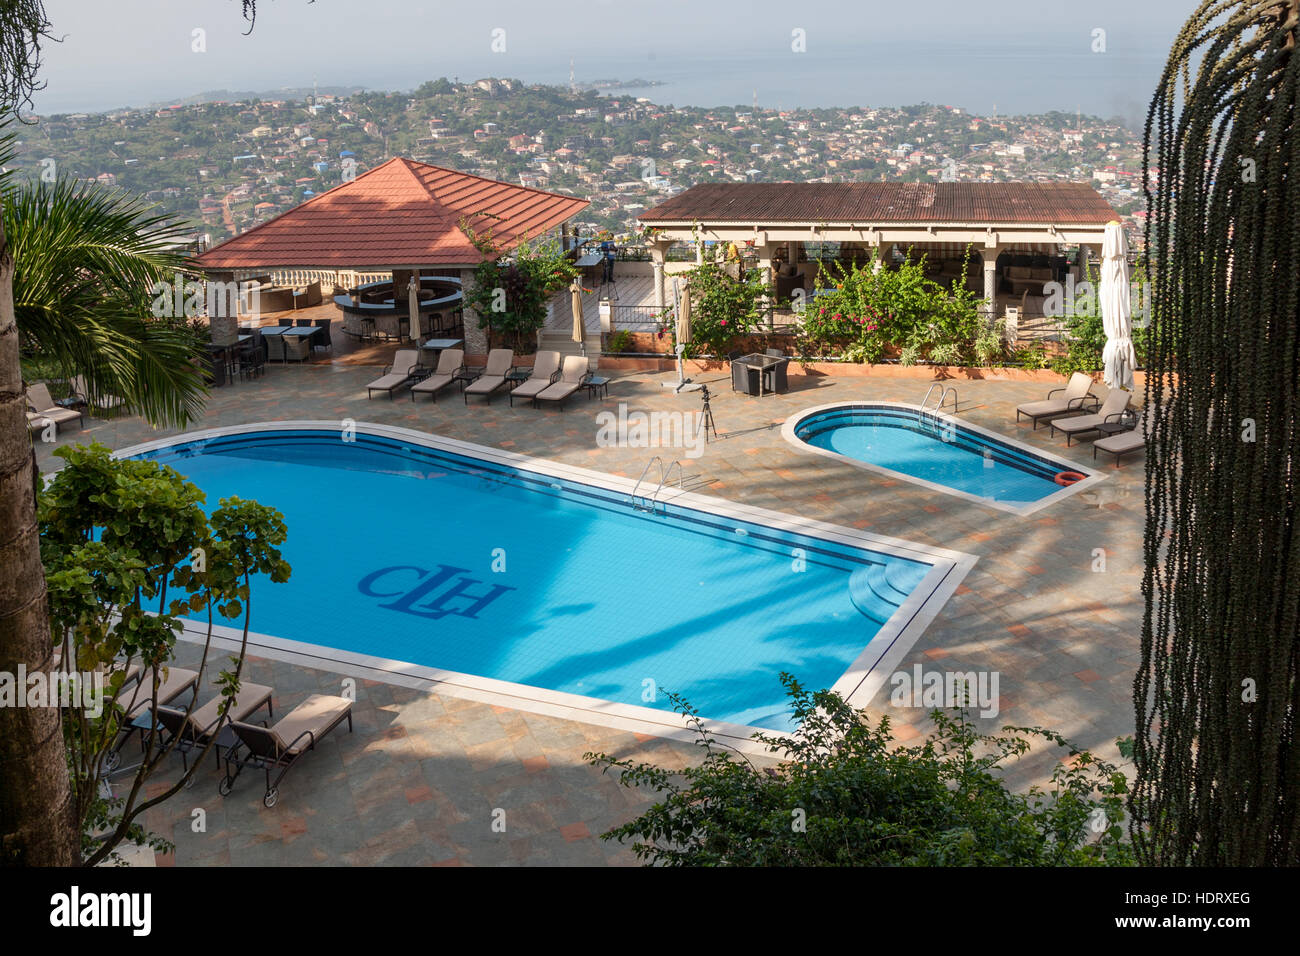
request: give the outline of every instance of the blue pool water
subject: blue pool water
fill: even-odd
[[[1059,472],[1079,469],[1076,464],[1038,454],[969,429],[948,418],[937,419],[907,407],[883,405],[847,405],[813,413],[796,424],[793,434],[808,445],[1013,507],[1032,504],[1064,489],[1054,479]]]
[[[931,564],[670,505],[667,517],[634,511],[620,492],[362,432],[349,444],[335,431],[282,430],[233,435],[158,450],[144,455],[172,466],[205,491],[209,509],[227,495],[256,500],[283,512],[290,536],[283,550],[294,571],[288,584],[254,583],[252,631],[389,659],[629,704],[671,710],[666,691],[684,695],[705,717],[784,731],[791,722],[777,674],[787,669],[812,688],[832,687],[931,568]]]

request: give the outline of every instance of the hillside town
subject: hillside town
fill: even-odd
[[[1050,182],[1089,181],[1122,216],[1131,241],[1140,242],[1143,215],[1140,137],[1117,121],[1057,112],[1034,116],[979,116],[951,106],[775,110],[752,107],[674,107],[600,90],[537,85],[491,78],[458,84],[442,78],[405,93],[310,94],[301,99],[249,97],[237,101],[211,100],[150,108],[44,116],[18,131],[16,172],[48,181],[62,175],[141,193],[160,208],[195,223],[195,244],[206,247],[243,232],[397,155],[510,183],[590,198],[591,204],[574,227],[580,235],[631,235],[641,212],[699,182],[842,182],[861,181]]]

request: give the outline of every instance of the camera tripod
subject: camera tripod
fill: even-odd
[[[709,440],[709,434],[711,430],[715,439],[718,435],[710,404],[710,394],[707,385],[700,385],[703,401],[699,427],[696,432],[703,430],[706,444]]]

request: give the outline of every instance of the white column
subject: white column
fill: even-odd
[[[990,324],[996,320],[997,266],[997,258],[1000,250],[999,246],[982,248],[983,264],[984,293],[986,316],[987,320]]]
[[[650,244],[649,250],[651,255],[654,284],[654,301],[656,308],[662,310],[666,304],[665,275],[665,247],[658,242]]]

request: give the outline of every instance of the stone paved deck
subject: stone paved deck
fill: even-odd
[[[919,402],[927,383],[897,379],[793,376],[788,394],[757,399],[733,394],[724,368],[698,377],[714,386],[713,412],[723,437],[683,465],[700,490],[725,498],[975,554],[980,559],[959,590],[910,651],[899,668],[999,671],[1002,713],[979,724],[988,731],[1007,723],[1047,726],[1117,761],[1114,740],[1132,730],[1131,680],[1137,664],[1141,614],[1142,457],[1136,455],[1097,486],[1025,518],[1006,514],[791,448],[781,437],[777,424],[807,406],[855,398]],[[691,758],[687,745],[388,684],[361,682],[355,734],[337,733],[291,775],[275,809],[263,809],[258,778],[242,780],[231,798],[216,796],[216,769],[206,768],[194,788],[149,815],[150,826],[176,841],[176,864],[348,863],[555,864],[634,863],[628,852],[596,838],[601,831],[634,815],[647,799],[627,792],[581,762],[584,751],[601,750],[676,762]],[[698,410],[698,393],[679,396],[659,386],[666,373],[615,373],[606,401],[572,400],[565,412],[479,402],[367,399],[363,384],[377,375],[374,368],[335,362],[271,369],[264,379],[217,390],[199,427],[301,418],[354,420],[398,425],[635,478],[654,450],[595,447],[598,410]],[[1011,435],[1063,458],[1092,464],[1089,444],[1073,446],[1014,422],[1014,404],[1041,396],[1046,387],[1031,382],[958,382],[962,419]],[[340,675],[267,660],[253,660],[248,678],[277,687],[276,713],[286,712],[310,691],[338,692]],[[115,448],[167,435],[130,417],[66,431],[59,443],[95,439]],[[872,714],[890,714],[900,740],[913,740],[930,728],[922,710],[891,708],[886,688],[872,701]],[[1046,779],[1055,757],[1039,750],[1010,769],[1008,781],[1017,788]],[[196,805],[208,811],[207,833],[191,833],[189,821]],[[506,810],[506,832],[493,832],[493,810]],[[1094,572],[1094,549],[1105,549],[1106,571]],[[37,452],[43,468],[58,466],[44,445]]]

